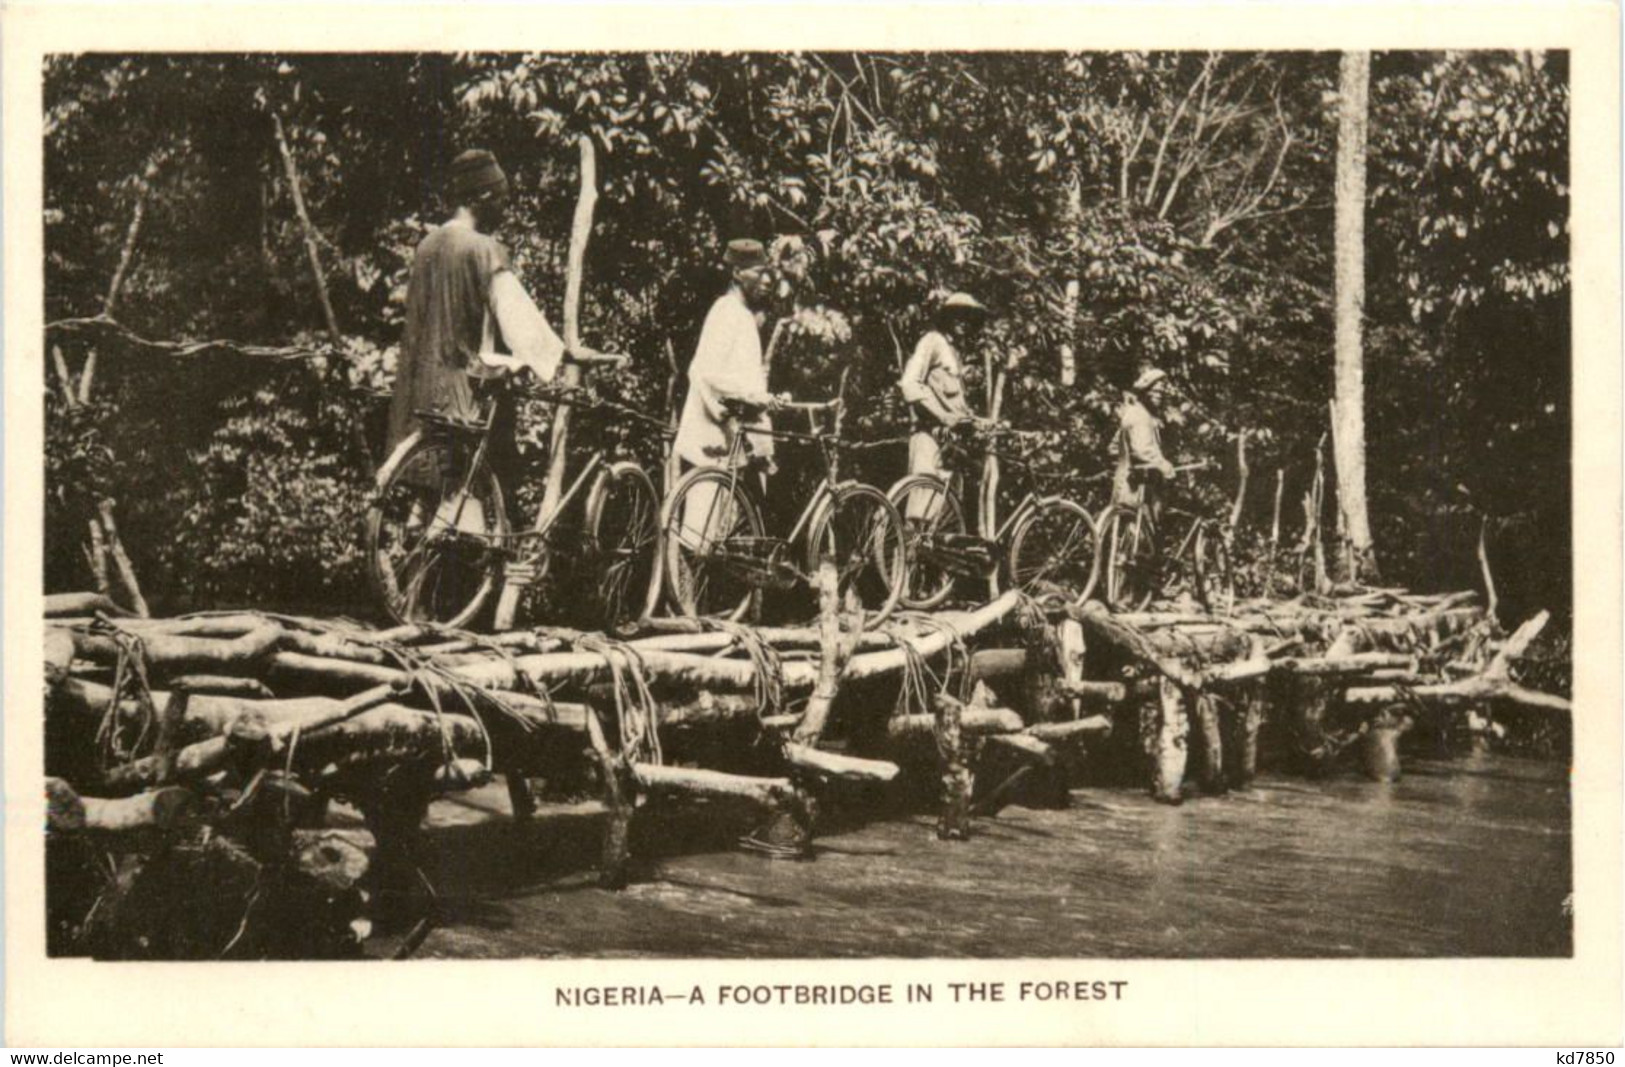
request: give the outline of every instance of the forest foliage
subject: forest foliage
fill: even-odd
[[[1004,53],[854,54],[82,55],[51,58],[45,74],[46,320],[98,314],[139,201],[145,215],[118,301],[117,320],[144,337],[323,344],[326,332],[277,140],[278,119],[297,167],[344,348],[312,362],[251,361],[217,353],[180,361],[104,343],[91,406],[71,411],[48,389],[48,586],[85,587],[79,544],[87,500],[115,495],[125,540],[151,595],[169,606],[265,600],[363,610],[359,528],[368,493],[367,448],[379,449],[412,247],[445,213],[446,165],[465,146],[493,149],[517,194],[503,238],[549,317],[559,318],[580,135],[594,139],[602,181],[581,322],[588,343],[635,358],[598,387],[662,415],[670,349],[686,364],[706,309],[723,284],[718,249],[731,236],[761,237],[798,285],[773,315],[786,319],[772,385],[817,397],[851,367],[855,433],[883,439],[904,426],[895,375],[941,296],[965,288],[996,310],[971,369],[976,396],[985,355],[1012,362],[1006,417],[1043,435],[1028,447],[1033,468],[1097,506],[1117,391],[1145,363],[1168,370],[1180,387],[1165,439],[1175,453],[1219,464],[1197,490],[1215,504],[1235,492],[1235,433],[1248,430],[1251,473],[1244,523],[1253,536],[1268,528],[1277,470],[1285,471],[1284,541],[1295,538],[1332,387],[1332,199],[1337,100],[1336,53]],[[1566,611],[1570,585],[1570,321],[1567,57],[1561,53],[1381,53],[1373,58],[1367,220],[1367,434],[1375,549],[1385,577],[1421,588],[1473,585],[1480,523],[1487,517],[1504,599]],[[583,421],[576,440],[653,457],[659,444],[619,423]],[[903,471],[903,447],[873,453],[863,474],[883,485]],[[538,457],[547,413],[533,410],[525,448]],[[83,364],[86,343],[62,337],[69,363]]]

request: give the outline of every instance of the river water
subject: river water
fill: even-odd
[[[436,803],[431,813],[432,877],[441,895],[443,920],[418,951],[418,957],[1075,957],[1154,958],[1563,956],[1572,953],[1570,804],[1567,767],[1552,762],[1478,756],[1446,762],[1408,761],[1402,781],[1382,785],[1353,776],[1314,781],[1266,774],[1251,791],[1163,806],[1129,787],[1076,789],[1065,811],[1011,807],[977,823],[970,841],[940,842],[927,811],[845,822],[821,834],[813,862],[773,861],[729,847],[746,824],[727,812],[659,825],[636,883],[619,893],[598,888],[590,870],[600,822],[588,806],[549,808],[528,828],[509,822],[506,793],[499,785]]]

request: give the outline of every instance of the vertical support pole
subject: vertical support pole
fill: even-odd
[[[621,889],[627,884],[630,859],[630,826],[635,800],[635,784],[624,753],[611,748],[602,725],[599,708],[595,702],[590,708],[586,720],[589,741],[599,765],[604,793],[603,798],[607,811],[607,819],[603,838],[599,881],[604,888]]]
[[[1265,703],[1263,682],[1247,684],[1237,696],[1231,734],[1233,758],[1227,764],[1230,787],[1241,791],[1250,788],[1256,776],[1259,734],[1262,722]]]
[[[597,196],[595,150],[591,136],[584,135],[577,139],[580,161],[579,187],[568,246],[565,302],[563,312],[563,337],[567,350],[574,351],[580,347],[580,308],[584,278],[585,259]],[[563,491],[572,406],[561,403],[555,405],[550,435],[548,463],[541,502],[538,508],[535,529],[539,531],[550,523],[558,509]],[[507,630],[513,626],[524,583],[505,581],[496,608],[493,623],[495,630]],[[566,388],[579,386],[581,371],[575,362],[566,362],[560,372],[561,382]]]
[[[1158,700],[1153,712],[1156,724],[1154,735],[1152,794],[1159,802],[1175,805],[1182,803],[1182,787],[1188,759],[1189,712],[1185,691],[1176,683],[1162,676],[1158,681]]]
[[[1385,710],[1371,721],[1364,736],[1361,740],[1364,772],[1370,780],[1378,782],[1393,782],[1401,778],[1401,760],[1398,747],[1400,738],[1408,726],[1408,721],[1391,710]]]
[[[958,700],[942,697],[935,702],[935,710],[943,791],[937,833],[940,840],[966,840],[970,834],[970,805],[974,782],[965,757],[962,718],[963,707]]]
[[[1195,717],[1200,729],[1202,741],[1201,785],[1206,793],[1221,794],[1227,790],[1223,737],[1220,714],[1216,699],[1208,694],[1200,693],[1192,695]]]

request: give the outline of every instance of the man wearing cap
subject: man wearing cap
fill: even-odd
[[[922,336],[903,372],[898,386],[913,415],[909,449],[909,474],[937,474],[941,472],[939,434],[945,429],[970,422],[983,423],[970,410],[963,391],[963,365],[958,346],[968,345],[986,317],[986,308],[971,295],[958,291],[947,298],[939,308],[933,328]],[[905,518],[927,518],[924,512],[934,494],[914,493],[905,506]]]
[[[765,251],[759,240],[741,239],[728,242],[723,259],[730,272],[730,288],[712,304],[705,320],[694,357],[688,369],[689,387],[673,447],[684,466],[718,466],[726,457],[728,449],[725,427],[730,408],[745,408],[746,425],[770,430],[769,412],[777,409],[782,398],[769,393],[755,309],[766,301],[773,281]],[[702,548],[731,524],[732,518],[716,506],[717,486],[704,482],[685,498],[684,534]],[[752,453],[766,461],[761,477],[772,471],[773,439],[765,434],[749,434],[746,439]]]
[[[1161,481],[1173,477],[1175,468],[1162,451],[1160,436],[1161,421],[1158,415],[1167,380],[1165,372],[1155,368],[1145,369],[1124,394],[1118,413],[1119,429],[1112,446],[1117,455],[1117,465],[1114,477],[1114,502],[1130,504],[1144,503],[1155,509],[1159,501]]]
[[[523,365],[544,381],[552,380],[566,348],[514,275],[506,249],[492,236],[504,217],[509,191],[507,179],[491,152],[475,149],[461,153],[451,164],[451,218],[424,238],[415,250],[407,292],[405,329],[390,412],[389,446],[391,450],[416,428],[416,411],[430,410],[466,420],[478,417],[472,381],[501,375],[503,366]],[[510,490],[519,472],[513,404],[505,401],[496,413],[489,454],[493,472]],[[513,356],[507,359],[494,353],[498,336]]]
[[[777,408],[780,398],[769,393],[755,309],[767,298],[772,281],[765,250],[759,241],[745,239],[728,242],[723,261],[732,274],[728,290],[714,302],[704,322],[696,351],[688,371],[689,388],[674,444],[675,453],[688,465],[717,465],[726,454],[725,425],[729,403],[757,410],[746,425],[767,429],[772,427],[767,413]],[[754,454],[771,461],[774,440],[765,434],[749,434],[747,438]]]

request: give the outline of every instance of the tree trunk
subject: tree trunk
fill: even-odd
[[[1064,285],[1063,322],[1063,342],[1060,349],[1060,380],[1063,387],[1073,387],[1077,382],[1077,364],[1075,346],[1077,317],[1080,295],[1080,281],[1078,275],[1078,254],[1074,252],[1072,258],[1072,270]],[[1082,185],[1078,167],[1074,165],[1067,189],[1066,214],[1067,239],[1074,243],[1078,241],[1082,215]]]
[[[1371,575],[1375,568],[1366,499],[1363,357],[1363,315],[1365,299],[1364,222],[1366,190],[1366,155],[1370,53],[1346,52],[1341,58],[1339,118],[1335,197],[1335,277],[1336,311],[1335,356],[1335,463],[1341,512],[1359,576]]]
[[[342,347],[343,339],[329,297],[315,234],[315,228],[306,209],[298,169],[287,140],[282,118],[273,111],[272,115],[277,143],[293,205],[301,226],[304,245],[325,327],[334,344]]]

